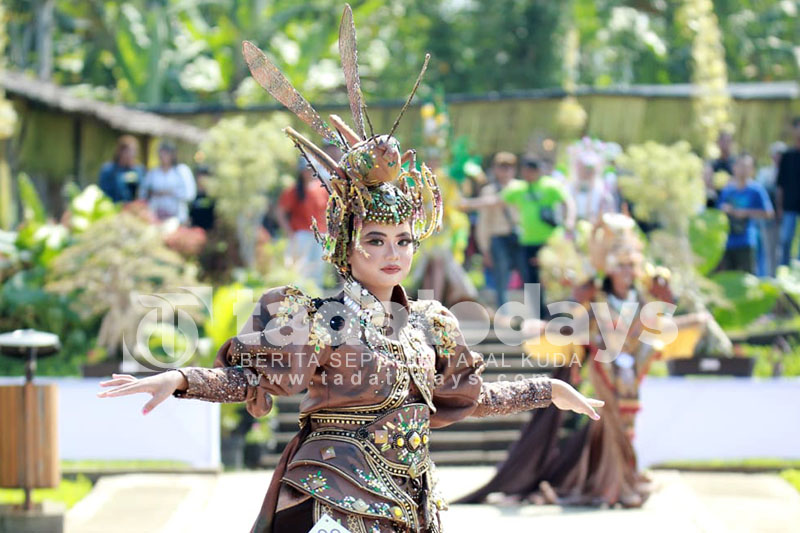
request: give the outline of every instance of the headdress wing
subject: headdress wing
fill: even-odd
[[[298,92],[281,72],[259,48],[249,41],[244,41],[242,48],[244,57],[255,80],[277,100],[330,143],[342,145],[337,135],[303,96]]]
[[[347,87],[350,106],[355,126],[355,130],[362,140],[366,138],[364,119],[364,107],[360,84],[360,79],[358,71],[356,33],[352,11],[349,4],[345,4],[339,31],[339,48],[342,67]]]

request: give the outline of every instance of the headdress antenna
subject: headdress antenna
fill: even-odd
[[[420,84],[426,70],[430,58],[430,54],[426,52],[424,63],[416,81],[408,98],[393,125],[389,134],[389,138],[393,135],[403,115],[409,106]]]

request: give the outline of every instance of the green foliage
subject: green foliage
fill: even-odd
[[[704,185],[702,179],[702,160],[692,152],[688,142],[681,141],[669,146],[650,141],[639,145],[630,145],[619,158],[620,167],[630,172],[619,177],[618,183],[622,195],[633,203],[633,213],[637,219],[659,224],[666,229],[673,232],[684,233],[687,219],[699,211],[705,201]]]
[[[242,405],[235,403],[224,403],[220,405],[220,415],[221,435],[223,438],[231,435],[240,425],[242,417]]]
[[[715,209],[706,209],[701,213],[692,217],[689,226],[689,239],[692,251],[697,261],[695,265],[698,271],[703,275],[707,275],[713,271],[723,257],[726,246],[728,234],[728,219],[724,213]]]
[[[26,174],[22,173],[18,177],[18,187],[20,199],[23,209],[23,220],[27,222],[33,222],[41,224],[46,221],[46,212],[44,207],[32,181]]]
[[[714,7],[720,20],[726,61],[731,81],[774,80],[797,80],[800,76],[800,68],[796,56],[797,37],[800,32],[800,3],[796,0],[777,2],[771,2],[760,0],[715,0]]]
[[[81,233],[90,227],[93,224],[103,218],[114,214],[118,212],[117,208],[111,200],[106,196],[102,192],[96,185],[90,185],[82,191],[78,193],[71,199],[69,208],[70,212],[69,225],[74,233]]]
[[[713,316],[722,327],[726,329],[743,327],[771,310],[775,304],[780,294],[780,290],[775,284],[768,280],[762,280],[751,274],[741,272],[730,271],[713,274],[710,279],[722,289],[727,302],[712,309]]]
[[[691,470],[704,469],[737,470],[745,469],[756,470],[781,470],[787,468],[796,468],[800,467],[800,460],[794,459],[763,457],[751,457],[753,458],[731,459],[692,460],[671,461],[658,465],[659,468],[674,469],[687,469]]]
[[[277,411],[274,407],[264,418],[256,419],[248,431],[245,435],[245,443],[258,443],[262,444],[266,443],[271,439],[273,434],[271,422],[273,418],[277,415]]]
[[[20,252],[16,245],[17,237],[17,233],[13,232],[0,230],[0,281],[2,281],[8,276],[13,273],[14,268],[20,263]]]
[[[316,286],[315,282],[309,279],[298,279],[294,265],[286,263],[290,256],[286,251],[288,244],[288,239],[274,239],[263,244],[260,248],[257,269],[249,274],[256,277],[241,280],[249,286],[274,287],[284,285],[295,285],[309,295],[318,295],[321,288]]]
[[[15,203],[13,199],[11,178],[9,166],[6,161],[0,158],[0,231],[5,230],[9,230],[15,225],[17,216]]]
[[[12,331],[18,329],[30,328],[53,333],[59,336],[62,348],[59,353],[38,361],[37,375],[50,375],[71,376],[80,375],[80,366],[85,360],[86,355],[92,347],[98,324],[96,320],[84,319],[72,308],[68,297],[51,293],[43,289],[40,269],[20,271],[5,282],[0,289],[0,331]],[[23,361],[0,356],[0,375],[24,375]]]
[[[797,491],[800,491],[800,469],[789,469],[781,472],[781,477],[791,484]]]
[[[75,480],[63,479],[60,482],[58,487],[50,489],[34,489],[32,495],[33,501],[37,503],[45,501],[53,501],[63,503],[67,509],[72,507],[87,495],[92,490],[92,482],[85,476],[79,474]],[[12,504],[16,505],[24,502],[24,493],[23,489],[0,489],[0,503],[5,504]]]
[[[123,335],[130,339],[135,338],[135,331],[146,311],[131,295],[145,295],[197,285],[193,266],[184,262],[179,255],[165,247],[159,228],[129,213],[123,212],[116,215],[103,217],[75,238],[75,242],[60,253],[49,269],[46,290],[72,298],[84,317],[103,317],[97,341],[98,345],[112,355],[119,352]]]
[[[282,131],[286,119],[278,116],[250,124],[243,116],[220,120],[209,132],[208,139],[200,146],[213,173],[208,182],[209,194],[217,200],[216,211],[222,219],[234,227],[243,215],[248,218],[253,216],[260,217],[266,210],[266,193],[274,191],[281,186],[289,169],[293,169],[296,156],[291,142]]]
[[[18,329],[30,328],[53,333],[59,336],[62,347],[59,353],[39,361],[37,373],[43,375],[80,375],[80,365],[93,345],[97,323],[92,317],[83,317],[71,307],[71,298],[45,290],[44,285],[48,269],[71,239],[69,229],[59,224],[48,223],[39,197],[31,181],[24,175],[19,176],[19,189],[24,209],[24,220],[17,233],[4,232],[0,252],[3,257],[3,283],[0,289],[0,331],[12,331]],[[0,360],[0,375],[22,375],[24,371],[24,362],[2,356]]]
[[[239,332],[239,321],[243,324],[245,319],[252,311],[260,292],[246,287],[241,282],[215,288],[212,300],[211,315],[205,324],[205,334],[211,339],[213,348],[208,361],[201,362],[205,366],[211,366],[216,355],[216,350],[228,340]]]
[[[86,84],[102,89],[92,91],[98,96],[151,104],[166,102],[219,101],[247,104],[269,101],[268,95],[255,85],[241,56],[241,41],[248,38],[266,50],[297,87],[313,99],[322,95],[341,97],[342,82],[336,44],[343,3],[337,0],[294,1],[224,0],[215,2],[175,0],[147,0],[80,2],[56,0],[54,29],[54,78],[62,84]],[[427,80],[451,92],[469,92],[559,85],[560,64],[558,35],[567,12],[559,4],[540,0],[530,2],[508,1],[455,3],[445,0],[387,3],[377,0],[352,1],[357,28],[365,93],[374,97],[405,97],[419,69],[424,53],[429,50],[435,58]],[[13,67],[26,68],[39,62],[34,38],[25,38],[36,24],[28,1],[10,1],[10,58]]]
[[[796,377],[800,376],[800,346],[792,346],[791,352],[783,353],[774,346],[754,345],[748,345],[746,344],[742,346],[744,354],[755,359],[755,364],[753,373],[754,377],[767,378],[775,377],[777,375],[788,377]]]
[[[216,212],[220,220],[229,227],[236,229],[242,259],[247,267],[253,267],[255,260],[254,253],[258,237],[257,229],[267,208],[267,193],[276,190],[282,183],[288,169],[293,168],[296,157],[292,144],[281,130],[284,120],[280,115],[251,125],[242,116],[221,120],[210,130],[208,138],[200,148],[205,154],[207,163],[212,169],[212,175],[208,182],[208,194],[216,200]]]
[[[783,291],[797,298],[800,298],[800,265],[794,263],[791,267],[783,265],[779,266],[776,271],[775,281]]]
[[[122,470],[120,471],[141,470],[155,470],[159,469],[166,470],[192,469],[192,465],[188,462],[172,460],[85,460],[62,460],[61,465],[62,471],[73,473],[80,472]]]
[[[407,92],[427,50],[434,58],[425,81],[454,94],[561,86],[564,79],[563,56],[566,29],[575,27],[580,45],[577,83],[590,85],[686,83],[691,81],[693,32],[682,2],[619,2],[608,0],[574,0],[567,2],[505,0],[461,2],[449,0],[410,0],[388,3],[377,0],[351,1],[358,32],[363,88],[368,97],[402,98]],[[338,65],[336,40],[343,3],[338,0],[295,2],[291,0],[145,0],[80,2],[56,0],[52,32],[54,80],[65,85],[81,84],[80,89],[97,97],[152,104],[167,102],[235,102],[244,105],[271,101],[251,78],[240,54],[241,40],[250,39],[268,52],[293,83],[311,98],[342,99],[343,80]],[[800,76],[794,48],[800,30],[799,1],[726,0],[712,2],[723,38],[714,40],[723,50],[730,81],[793,80]],[[8,66],[18,69],[34,69],[41,60],[37,47],[35,11],[28,0],[8,0]]]

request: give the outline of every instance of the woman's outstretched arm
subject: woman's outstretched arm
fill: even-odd
[[[514,381],[500,381],[493,383],[482,383],[476,408],[471,416],[480,417],[511,414],[532,409],[548,407],[551,403],[563,410],[570,410],[586,415],[595,420],[601,418],[595,409],[604,405],[603,401],[585,397],[570,385],[563,381],[542,376]]]
[[[100,387],[111,388],[100,392],[96,395],[101,398],[117,397],[139,393],[149,393],[152,397],[145,405],[142,411],[144,415],[148,413],[179,389],[187,386],[186,380],[181,373],[169,371],[141,379],[125,374],[112,374],[112,379],[100,383]]]
[[[138,380],[132,376],[118,375],[100,386],[116,388],[100,393],[99,397],[110,397],[142,392],[152,393],[155,401],[149,411],[170,395],[183,398],[225,403],[246,402],[248,411],[254,417],[265,416],[272,408],[272,395],[292,395],[305,389],[319,364],[320,357],[309,344],[306,322],[313,313],[310,299],[294,287],[279,287],[266,292],[261,298],[240,334],[225,342],[218,350],[213,368],[187,367]],[[290,335],[280,335],[283,330],[297,331],[301,343]]]
[[[438,384],[434,391],[434,403],[437,409],[431,418],[431,427],[442,427],[467,417],[480,417],[511,414],[532,409],[548,407],[551,403],[560,409],[575,411],[596,420],[600,418],[595,409],[604,406],[604,401],[586,398],[566,382],[544,376],[539,376],[511,381],[485,382],[482,375],[485,367],[484,359],[480,354],[469,349],[454,315],[437,302],[432,302],[428,310],[428,315],[431,320],[431,333],[437,353],[436,371]]]

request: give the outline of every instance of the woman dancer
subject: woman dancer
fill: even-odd
[[[526,499],[536,503],[640,507],[651,492],[649,480],[638,471],[633,443],[635,415],[639,410],[639,385],[646,375],[653,359],[659,352],[652,345],[641,341],[643,325],[638,313],[648,301],[672,302],[672,296],[663,273],[648,275],[642,270],[642,245],[634,229],[635,221],[623,214],[605,214],[592,234],[589,250],[592,264],[596,271],[605,273],[598,288],[592,280],[575,291],[575,299],[588,309],[590,320],[590,345],[581,365],[597,397],[605,402],[603,419],[577,425],[565,420],[561,412],[549,408],[536,412],[494,477],[483,487],[460,499],[457,503],[483,503],[493,494],[504,495],[513,501]],[[695,328],[707,320],[706,314],[698,313],[671,318],[678,329]],[[574,383],[580,379],[578,365],[558,368],[553,375]],[[632,325],[626,332],[609,332],[611,328],[604,327],[605,334],[601,337],[599,321],[618,325],[622,319]],[[589,306],[606,303],[607,314],[599,315]],[[599,349],[607,349],[617,357],[596,357]],[[568,436],[559,440],[557,436],[561,427],[568,429]],[[627,314],[635,308],[635,316]]]
[[[332,130],[297,92],[259,49],[245,41],[244,54],[253,74],[260,84],[328,141],[340,144],[345,154],[338,163],[290,127],[285,130],[304,155],[331,173],[323,182],[331,193],[326,214],[327,235],[314,231],[324,250],[324,259],[334,265],[345,279],[343,292],[332,299],[311,298],[293,287],[274,288],[263,294],[246,329],[219,348],[214,368],[184,368],[141,379],[118,374],[104,384],[103,398],[145,392],[154,396],[143,408],[148,412],[171,395],[217,402],[246,402],[249,413],[262,417],[272,407],[272,396],[307,391],[301,404],[300,431],[284,450],[252,532],[306,533],[323,515],[329,515],[353,533],[440,532],[439,511],[447,506],[437,494],[429,448],[430,430],[470,416],[490,416],[553,405],[599,418],[594,409],[604,402],[585,398],[566,383],[542,377],[488,384],[482,382],[483,359],[466,346],[455,317],[436,300],[411,301],[399,283],[408,274],[417,244],[437,229],[443,208],[435,177],[424,164],[417,172],[414,151],[402,155],[392,134],[367,136],[355,57],[355,32],[349,5],[344,12],[340,33],[340,49],[356,130],[331,115]]]

